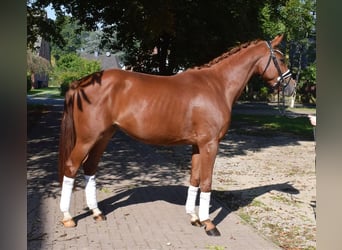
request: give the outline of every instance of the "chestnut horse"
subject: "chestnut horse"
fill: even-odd
[[[295,91],[296,82],[291,78],[291,74],[284,62],[284,55],[276,48],[284,37],[280,34],[270,42],[258,40],[243,44],[234,48],[201,67],[194,68],[172,76],[158,76],[115,69],[106,70],[92,74],[71,84],[65,98],[64,111],[61,126],[61,132],[59,150],[59,173],[62,186],[60,208],[64,215],[62,222],[65,227],[74,227],[76,224],[69,212],[72,189],[78,169],[82,166],[84,170],[86,201],[89,208],[93,213],[94,219],[98,221],[107,219],[97,207],[95,175],[99,161],[109,141],[116,130],[120,129],[137,140],[150,144],[165,145],[188,144],[193,146],[190,183],[187,194],[185,210],[191,217],[191,225],[204,226],[206,234],[216,236],[221,234],[209,218],[209,209],[213,170],[214,164],[220,141],[228,130],[231,120],[232,106],[238,98],[252,75],[256,74],[261,76],[264,81],[278,90],[282,89],[286,95],[291,95]],[[198,216],[194,205],[200,188],[200,199]]]

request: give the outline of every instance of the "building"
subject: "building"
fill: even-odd
[[[37,46],[34,47],[36,47],[38,52],[38,56],[39,56],[45,59],[49,62],[51,63],[51,54],[50,45],[48,42],[41,38],[40,37],[37,41]],[[48,87],[49,77],[50,76],[46,73],[36,73],[33,78],[32,81],[33,87],[36,88]]]
[[[102,70],[113,68],[117,68],[121,69],[123,65],[120,60],[118,56],[109,52],[103,53],[95,51],[94,53],[80,52],[80,56],[89,60],[96,60],[100,61]]]

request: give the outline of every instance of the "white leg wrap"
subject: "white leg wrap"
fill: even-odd
[[[72,218],[71,214],[68,212],[63,212],[63,221],[67,220],[71,220]]]
[[[211,192],[201,192],[200,195],[199,216],[199,218],[201,222],[206,220],[209,219],[209,212],[210,200]]]
[[[186,213],[187,213],[193,216],[194,215],[196,215],[195,206],[198,190],[200,188],[189,185],[186,203],[185,207],[186,209]]]
[[[86,184],[85,187],[86,200],[88,208],[92,210],[98,207],[96,196],[96,184],[95,175],[90,176],[86,175],[84,175]]]
[[[92,211],[94,216],[96,216],[102,214],[101,210],[97,209],[99,208],[94,208]]]
[[[64,176],[63,179],[62,189],[61,196],[60,205],[60,209],[66,216],[66,213],[69,213],[70,204],[72,191],[75,179]]]

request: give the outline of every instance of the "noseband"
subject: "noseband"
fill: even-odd
[[[286,72],[282,73],[277,59],[275,55],[275,51],[272,47],[271,43],[268,41],[265,42],[270,50],[270,56],[267,63],[265,68],[262,74],[261,73],[261,77],[264,75],[270,64],[271,60],[272,60],[278,72],[278,75],[277,82],[273,84],[272,88],[276,88],[281,84],[282,89],[283,89],[289,84],[291,75],[292,75],[289,69]],[[285,81],[286,79],[290,79],[286,82]],[[277,52],[281,53],[280,51]]]

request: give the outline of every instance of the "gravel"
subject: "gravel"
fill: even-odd
[[[235,212],[247,223],[251,225],[263,235],[284,249],[316,249],[316,220],[315,216],[316,202],[315,142],[312,140],[305,140],[286,134],[278,134],[265,136],[255,135],[243,135],[232,126],[225,138],[221,143],[219,153],[215,163],[213,181],[214,197],[220,201],[228,208]]]

